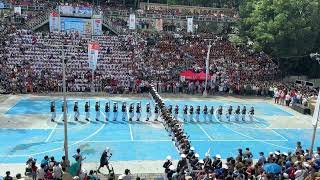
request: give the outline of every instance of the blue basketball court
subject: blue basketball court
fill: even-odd
[[[152,117],[150,122],[145,122],[146,116],[145,109],[146,103],[151,102],[153,111],[154,107],[152,99],[124,99],[128,104],[142,102],[142,117],[140,122],[134,121],[129,123],[121,119],[122,115],[119,113],[117,121],[105,122],[104,104],[107,102],[118,102],[120,107],[123,100],[112,99],[100,99],[101,107],[101,120],[97,122],[95,119],[94,105],[97,99],[90,99],[91,109],[91,122],[84,121],[84,106],[86,99],[68,99],[68,129],[69,151],[70,155],[74,154],[77,148],[81,148],[83,154],[86,158],[85,162],[98,162],[102,152],[106,147],[110,147],[113,154],[112,160],[163,160],[167,155],[171,155],[175,159],[179,158],[178,152],[163,126],[161,122],[154,122]],[[271,129],[267,120],[259,118],[255,118],[253,122],[235,122],[233,118],[230,122],[219,122],[215,115],[212,121],[204,121],[201,115],[201,122],[185,122],[183,126],[186,132],[190,137],[191,143],[202,158],[209,148],[211,155],[220,154],[224,159],[237,153],[237,149],[249,147],[253,153],[256,159],[260,151],[267,153],[274,150],[287,151],[294,151],[296,141],[302,141],[304,149],[309,147],[312,133],[312,129]],[[59,160],[64,153],[63,146],[64,133],[61,109],[62,101],[56,101],[57,117],[51,128],[42,129],[12,128],[0,129],[0,163],[20,163],[25,162],[29,155],[38,159],[42,159],[44,155],[54,156]],[[50,98],[38,100],[24,99],[19,101],[10,109],[5,114],[6,118],[17,115],[29,115],[46,114],[48,118],[43,120],[44,123],[49,123],[50,115]],[[262,101],[251,104],[239,104],[249,107],[254,106],[256,110],[255,114],[266,117],[271,116],[279,116],[288,117],[293,115],[271,104]],[[194,106],[200,105],[202,109],[204,105],[217,107],[222,104],[225,108],[231,105],[236,106],[240,103],[233,102],[196,100],[198,101],[186,100],[188,101],[166,99],[166,104],[179,105],[180,109],[179,119],[182,121],[182,108],[185,104]],[[78,101],[81,116],[79,122],[74,122],[74,115],[72,111],[74,101]],[[316,147],[320,145],[316,140]],[[110,113],[111,118],[114,116]]]

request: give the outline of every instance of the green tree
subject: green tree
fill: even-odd
[[[260,48],[273,56],[280,57],[303,56],[315,51],[319,50],[319,30],[320,26],[319,5],[319,0],[243,0],[239,8],[239,12],[241,19],[239,22],[240,35],[250,39],[255,43],[254,46],[259,49]]]

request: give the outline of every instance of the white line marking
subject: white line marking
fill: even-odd
[[[58,125],[58,123],[56,123],[54,127],[51,131],[49,135],[45,141],[46,142],[48,142],[51,137],[52,137],[53,133]],[[58,120],[59,122],[63,116],[63,115],[62,113]]]
[[[131,125],[129,119],[129,114],[127,113],[126,112],[128,124],[130,132],[131,141],[133,141],[133,134]]]
[[[212,139],[211,137],[203,128],[200,124],[197,124],[197,125],[203,132],[210,140],[211,141],[213,141],[213,137]],[[194,121],[194,118],[193,119]]]

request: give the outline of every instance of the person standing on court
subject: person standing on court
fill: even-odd
[[[205,104],[203,111],[204,121],[207,121],[208,108]]]
[[[118,105],[115,101],[113,104],[113,111],[114,117],[113,121],[116,121],[117,120],[118,112]]]
[[[249,112],[249,115],[250,121],[253,121],[254,111],[254,107],[252,106]]]
[[[109,117],[110,107],[109,102],[107,102],[105,103],[105,107],[106,121],[110,120],[109,119]]]
[[[74,120],[76,121],[80,120],[79,119],[80,114],[79,113],[78,102],[76,101],[74,105],[74,109],[73,107],[74,113]]]
[[[98,102],[97,101],[95,105],[96,117],[96,121],[99,121],[100,117],[100,103]]]
[[[109,160],[112,155],[113,154],[108,152],[110,152],[110,148],[108,146],[103,152],[100,159],[100,165],[98,169],[97,170],[98,173],[100,173],[100,169],[105,166],[106,166],[109,172],[112,170],[109,168]]]
[[[187,119],[188,111],[188,107],[186,104],[183,109],[183,120],[186,121]]]
[[[168,173],[170,169],[169,168],[173,163],[172,164],[172,160],[171,156],[167,156],[166,159],[166,160],[163,165],[163,168],[165,168],[165,173]]]
[[[137,121],[140,121],[141,113],[141,106],[139,102],[138,102],[136,107]]]
[[[192,105],[191,104],[189,111],[189,115],[190,121],[193,121],[193,110],[194,110]]]
[[[240,111],[240,106],[238,106],[235,112],[235,120],[238,121],[239,121]]]
[[[242,121],[245,121],[246,110],[246,106],[244,106],[242,110]]]
[[[151,110],[150,103],[147,103],[146,108],[147,117],[146,121],[149,121],[149,119],[151,116]]]
[[[222,121],[223,107],[221,106],[219,106],[218,111],[218,120],[221,121]]]
[[[56,112],[55,105],[54,101],[52,101],[50,106],[51,116],[51,122],[54,122],[56,117]]]
[[[85,110],[86,116],[85,120],[88,121],[89,121],[90,113],[90,106],[88,102],[86,102],[85,105]]]
[[[155,103],[155,107],[154,111],[155,115],[155,121],[158,121],[159,113],[159,108],[157,103]]]
[[[200,114],[201,108],[200,110],[200,105],[198,105],[196,109],[196,121],[199,121]]]
[[[209,120],[212,121],[213,120],[214,110],[214,106],[211,106],[209,114],[210,116],[209,115]]]
[[[134,105],[135,104],[131,103],[129,109],[129,121],[132,121],[134,117]]]
[[[126,104],[126,102],[124,102],[123,101],[121,110],[122,112],[122,120],[125,121],[127,117]]]
[[[177,119],[178,119],[179,110],[179,106],[177,105],[176,104],[174,111],[174,118]]]
[[[228,111],[226,115],[227,117],[227,119],[230,123],[231,114],[232,116],[233,107],[230,105],[228,109]]]

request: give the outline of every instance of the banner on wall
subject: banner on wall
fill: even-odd
[[[92,31],[93,35],[102,35],[102,19],[92,19]]]
[[[90,69],[95,70],[97,66],[97,63],[98,55],[100,47],[98,42],[91,42],[90,44],[89,42],[88,49],[88,53],[89,67]]]
[[[77,18],[64,17],[60,17],[60,30],[63,32],[78,32],[81,34],[91,34],[92,32],[92,21],[91,19]]]
[[[191,32],[192,34],[193,30],[193,18],[192,17],[188,17],[187,20],[187,32]]]
[[[14,13],[20,15],[21,15],[21,7],[14,7]]]
[[[49,26],[50,32],[59,31],[60,31],[59,25],[60,23],[60,21],[58,13],[54,11],[53,10],[50,14],[49,19]]]
[[[156,19],[156,30],[159,31],[163,31],[163,20],[161,19]]]
[[[135,14],[130,14],[129,19],[129,29],[134,30],[136,27],[136,21]]]

